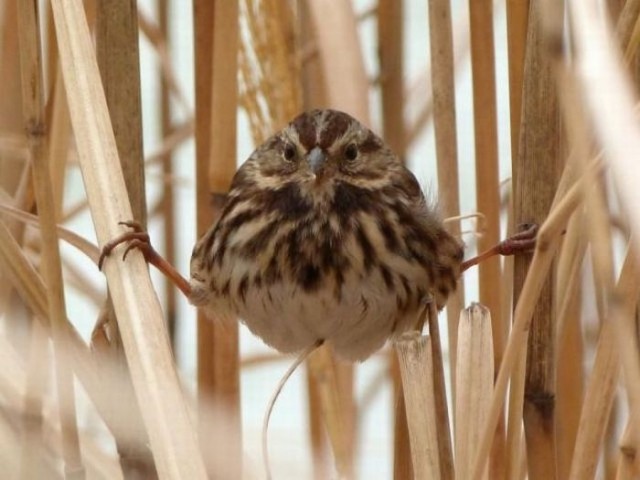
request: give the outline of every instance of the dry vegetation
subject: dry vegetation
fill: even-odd
[[[373,125],[370,112],[380,112],[380,131],[402,158],[430,122],[434,128],[441,210],[448,217],[460,216],[458,140],[456,129],[456,73],[469,52],[472,75],[475,136],[476,205],[485,220],[478,244],[481,249],[499,240],[501,217],[510,233],[526,222],[541,224],[535,253],[505,260],[494,259],[479,266],[479,299],[466,299],[463,287],[448,303],[442,345],[435,311],[427,311],[426,332],[403,336],[385,358],[394,388],[394,439],[388,439],[395,478],[628,479],[640,477],[640,340],[638,319],[640,224],[640,130],[636,105],[640,35],[640,0],[506,0],[510,118],[509,132],[499,132],[497,115],[496,82],[493,18],[500,1],[469,0],[469,24],[454,21],[450,0],[424,0],[432,21],[425,52],[433,66],[409,89],[404,63],[403,0],[379,0],[374,10],[356,13],[350,0],[244,0],[184,2],[193,6],[195,111],[184,123],[171,122],[173,108],[191,111],[168,56],[169,0],[158,0],[158,22],[136,11],[131,1],[2,0],[0,12],[0,478],[217,478],[264,477],[258,466],[243,464],[240,406],[240,371],[273,358],[240,358],[237,331],[198,318],[197,398],[190,398],[177,376],[172,347],[175,337],[175,292],[168,288],[162,309],[141,255],[105,263],[108,295],[93,291],[87,276],[103,275],[61,260],[59,245],[65,241],[96,263],[99,248],[63,227],[80,211],[89,208],[99,246],[121,233],[120,220],[162,217],[167,258],[175,259],[176,231],[192,227],[200,234],[213,222],[236,167],[237,108],[246,112],[254,142],[260,142],[299,111],[318,106],[340,108]],[[319,349],[307,361],[310,440],[315,478],[355,477],[359,410],[353,391],[355,366],[337,363],[329,350]],[[157,55],[161,97],[158,118],[144,118],[162,130],[161,148],[143,157],[138,45],[138,35],[144,35]],[[192,136],[195,140],[197,225],[179,225],[173,200],[172,152]],[[83,339],[67,307],[65,290],[78,291],[100,307],[91,339]],[[376,19],[379,72],[368,78],[358,32],[358,23]],[[512,175],[508,197],[500,197],[498,135],[510,135]],[[79,166],[87,201],[64,208],[66,170]],[[162,202],[148,206],[145,197],[145,166],[162,163]],[[76,404],[87,395],[92,415],[105,424],[109,441],[85,426]],[[453,221],[450,229],[459,236],[461,223]]]

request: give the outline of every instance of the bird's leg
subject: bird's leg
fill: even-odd
[[[531,251],[535,245],[538,228],[538,224],[524,224],[524,230],[515,234],[489,249],[476,256],[462,262],[461,267],[461,273],[485,260],[496,255],[508,256],[523,252]]]
[[[122,258],[124,260],[131,249],[137,249],[141,252],[148,263],[154,266],[182,291],[185,296],[189,298],[191,294],[191,287],[189,281],[185,278],[166,260],[152,247],[148,233],[142,227],[138,222],[132,221],[118,222],[132,229],[132,231],[125,233],[106,243],[103,247],[101,251],[98,263],[99,270],[101,269],[105,258],[109,255],[114,248],[123,243],[127,243],[127,247],[124,252]]]

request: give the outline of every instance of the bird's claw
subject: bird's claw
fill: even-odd
[[[535,247],[538,229],[538,225],[534,223],[530,224],[524,224],[520,226],[522,230],[501,242],[499,246],[499,254],[505,256],[513,255],[522,252],[529,252]]]
[[[132,229],[132,231],[124,233],[105,244],[101,251],[98,262],[98,268],[101,270],[105,259],[117,246],[124,243],[128,243],[127,247],[124,252],[122,257],[123,261],[132,249],[137,249],[141,251],[146,258],[148,254],[152,249],[149,236],[141,224],[135,221],[121,221],[117,224],[123,225]]]

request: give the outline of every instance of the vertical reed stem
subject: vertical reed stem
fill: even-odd
[[[236,147],[238,26],[238,0],[214,2],[212,9],[203,2],[194,3],[196,38],[196,69],[200,68],[199,61],[205,62],[202,71],[196,71],[196,105],[208,114],[208,119],[204,121],[197,112],[196,136],[208,136],[210,141],[198,144],[197,163],[198,236],[204,234],[215,222],[236,169]],[[237,322],[222,325],[200,315],[198,321],[198,392],[200,404],[201,447],[205,453],[211,475],[223,466],[229,478],[240,478],[242,469],[242,445],[240,409],[239,326]],[[210,36],[204,37],[203,28],[212,31]],[[206,97],[201,93],[206,89],[211,91]],[[211,196],[214,200],[213,212],[211,208]],[[206,106],[202,106],[205,101],[209,102]]]
[[[439,205],[444,217],[454,217],[460,215],[459,198],[459,186],[455,94],[454,55],[450,0],[430,0],[429,4],[431,73],[434,123],[437,161]],[[457,337],[458,319],[464,304],[464,282],[460,281],[454,294],[450,296],[447,305],[447,317],[449,352],[449,365],[451,374],[452,400],[455,405],[456,391],[456,382],[455,378],[456,366]],[[458,221],[450,224],[450,233],[458,238],[461,230]]]
[[[534,0],[531,5],[524,72],[522,123],[520,128],[519,154],[515,165],[514,204],[515,226],[526,223],[541,223],[549,212],[556,190],[559,159],[559,117],[555,84],[546,38],[541,23],[541,0]],[[530,479],[556,479],[554,394],[555,390],[555,348],[554,275],[552,268],[536,305],[529,335],[524,406],[524,419]],[[527,255],[516,256],[514,263],[514,304],[518,301],[531,258]]]
[[[61,262],[56,228],[52,186],[46,151],[43,72],[42,67],[40,26],[37,2],[19,2],[18,9],[21,72],[23,85],[22,92],[23,114],[33,166],[33,179],[41,226],[42,242],[43,274],[47,287],[46,291],[49,317],[51,323],[56,370],[55,374],[62,441],[62,450],[66,475],[75,478],[85,478],[81,455],[76,417],[75,392],[65,330],[66,314]]]

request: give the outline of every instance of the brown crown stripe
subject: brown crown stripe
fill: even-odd
[[[292,121],[291,125],[298,134],[299,141],[305,149],[310,150],[316,145],[316,127],[315,120],[318,111],[315,111],[310,114],[301,114]]]
[[[320,132],[318,144],[322,149],[328,149],[336,140],[344,135],[353,121],[351,117],[340,111],[328,110],[325,115],[323,124]]]

